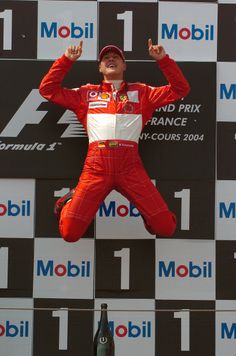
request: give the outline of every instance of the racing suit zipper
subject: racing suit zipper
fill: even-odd
[[[116,139],[116,134],[117,118],[117,97],[118,97],[117,95],[118,91],[113,87],[112,91],[113,101],[114,99],[115,115],[114,130],[114,139]]]

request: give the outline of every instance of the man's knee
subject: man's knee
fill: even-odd
[[[155,234],[161,237],[170,237],[175,233],[176,227],[176,218],[175,214],[170,211],[164,211],[152,217],[148,220],[148,224],[151,228]]]
[[[77,219],[67,218],[65,218],[60,220],[59,228],[61,236],[66,242],[75,242],[79,240],[83,235],[85,232],[87,228],[87,224],[83,221],[81,221]]]

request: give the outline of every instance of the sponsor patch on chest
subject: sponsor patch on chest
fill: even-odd
[[[92,101],[102,100],[103,101],[110,101],[111,95],[110,93],[106,92],[90,91],[88,91],[87,95],[87,99],[89,102]]]
[[[139,101],[139,94],[138,90],[135,90],[131,91],[127,91],[128,100],[131,102],[138,103]]]
[[[108,107],[108,102],[104,102],[100,101],[97,102],[95,101],[91,102],[89,102],[89,106],[88,107],[92,109],[93,108],[103,108]]]

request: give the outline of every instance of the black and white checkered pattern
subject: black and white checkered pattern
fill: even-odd
[[[236,260],[236,170],[235,166],[236,112],[236,52],[235,47],[236,13],[236,0],[207,1],[119,1],[1,0],[0,5],[0,58],[1,86],[0,155],[1,168],[0,179],[0,349],[3,356],[49,356],[74,355],[92,356],[92,340],[98,325],[99,309],[102,302],[108,302],[110,325],[115,338],[116,356],[145,355],[149,356],[190,355],[235,356],[236,324],[236,294],[235,290]],[[173,238],[165,239],[149,235],[144,228],[139,212],[120,194],[113,192],[107,197],[85,235],[79,242],[73,244],[65,243],[59,236],[56,219],[53,214],[53,206],[56,200],[76,184],[82,168],[88,145],[86,134],[72,112],[45,101],[38,93],[39,82],[53,61],[63,53],[68,45],[84,40],[83,55],[65,78],[64,85],[70,87],[99,82],[101,78],[98,72],[97,55],[103,46],[112,43],[123,48],[127,61],[126,80],[144,82],[154,86],[165,85],[165,79],[148,55],[147,38],[164,46],[167,53],[177,61],[191,85],[191,93],[183,100],[156,111],[140,137],[140,152],[148,173],[178,218],[177,230]]]

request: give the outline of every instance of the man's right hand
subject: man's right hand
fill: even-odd
[[[70,60],[75,61],[79,58],[80,58],[80,57],[82,53],[83,41],[81,40],[79,45],[78,46],[72,45],[67,48],[65,52],[65,56],[70,59]]]
[[[153,39],[148,39],[148,48],[150,56],[154,58],[152,59],[159,60],[160,60],[166,56],[166,53],[164,47],[160,45],[153,45],[152,40]]]

